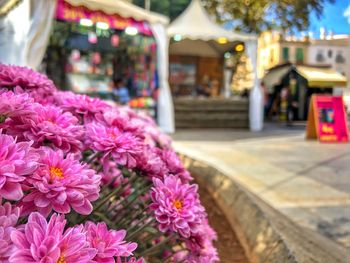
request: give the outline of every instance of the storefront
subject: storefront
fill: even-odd
[[[144,110],[152,116],[156,118],[156,109],[157,93],[159,86],[157,68],[157,45],[148,21],[139,21],[133,18],[125,18],[117,14],[108,14],[99,10],[91,10],[84,6],[72,6],[68,1],[58,0],[57,5],[55,19],[52,32],[44,61],[47,73],[55,82],[60,87],[68,89],[78,93],[88,94],[92,96],[97,96],[109,100],[118,100],[115,89],[116,82],[126,87],[130,98],[127,104],[134,108]]]
[[[237,109],[241,107],[230,97],[231,91],[232,70],[225,65],[225,55],[235,51],[241,52],[245,51],[251,61],[253,74],[253,85],[251,94],[249,107],[244,106],[244,110],[238,117],[247,121],[251,130],[258,131],[262,129],[262,98],[257,77],[256,59],[257,47],[257,39],[255,35],[234,32],[227,30],[212,22],[199,0],[193,0],[185,11],[171,23],[167,30],[170,41],[169,50],[170,55],[169,60],[170,65],[169,70],[170,74],[169,81],[174,98],[175,108],[175,120],[179,123],[190,123],[190,120],[180,119],[180,116],[188,117],[177,109],[183,108],[183,103],[186,103],[186,110],[199,113],[191,116],[194,122],[198,121],[201,124],[205,124],[205,118],[214,120],[210,125],[218,128],[227,126],[227,122],[235,122],[238,120],[232,118],[232,114],[225,110],[218,112],[212,111],[206,111],[201,106],[203,101],[203,97],[209,97],[205,103],[208,106],[217,108],[217,104],[213,105],[210,101],[213,97],[220,97],[228,102],[222,102],[223,105],[230,104],[228,108]],[[176,97],[186,97],[192,101],[183,102],[182,98],[177,99]],[[208,127],[197,124],[197,127]],[[186,128],[183,124],[177,127]],[[189,105],[193,105],[193,108],[188,109]]]
[[[263,80],[269,91],[271,91],[270,96],[270,104],[267,113],[270,118],[275,117],[280,120],[286,120],[287,116],[288,106],[294,120],[306,120],[308,112],[311,96],[314,94],[334,94],[335,88],[345,88],[347,84],[347,78],[330,68],[324,67],[314,67],[289,64],[280,65],[273,68],[266,74]]]
[[[170,133],[174,132],[174,118],[172,101],[168,81],[168,38],[165,29],[169,22],[168,17],[137,7],[128,1],[106,0],[36,0],[34,1],[15,1],[19,4],[9,12],[4,12],[2,34],[0,34],[0,40],[3,44],[0,54],[0,62],[24,66],[43,71],[51,61],[56,61],[55,67],[51,66],[49,75],[54,78],[59,88],[63,89],[70,86],[68,74],[81,73],[86,85],[76,85],[77,89],[86,90],[107,96],[110,90],[106,84],[108,80],[98,75],[106,74],[108,78],[119,77],[138,82],[130,93],[133,92],[142,98],[135,101],[131,104],[143,108],[143,105],[157,103],[157,121],[162,131]],[[71,49],[60,48],[60,52],[53,52],[50,57],[46,52],[49,44],[58,47],[62,47],[71,34],[84,36],[74,38],[80,41],[70,41]],[[71,31],[57,29],[61,34],[56,40],[50,43],[53,25],[57,20],[63,25],[68,24]],[[55,8],[63,3],[69,4],[74,9],[64,9],[61,19],[59,15],[59,8]],[[131,58],[131,67],[125,66],[123,61],[117,59],[118,55]],[[95,77],[101,77],[96,84],[91,85],[89,74]],[[110,53],[114,52],[119,54],[113,54],[114,61],[111,68]],[[127,52],[117,51],[122,45]],[[146,74],[140,73],[144,66],[146,66]],[[124,35],[128,35],[132,40],[124,40]],[[85,8],[83,12],[75,12],[81,8]],[[87,33],[90,24],[92,33]],[[110,32],[108,37],[104,35],[106,31]],[[151,96],[152,100],[142,99]],[[85,46],[81,44],[85,37]],[[83,63],[76,63],[81,59]],[[45,56],[47,55],[44,63],[42,63]],[[136,48],[139,44],[142,48]],[[110,51],[112,45],[114,51]],[[137,71],[135,75],[133,71]]]
[[[231,53],[236,52],[243,52],[245,47],[251,44],[255,39],[254,35],[245,34],[229,31],[215,24],[209,19],[208,15],[198,0],[193,0],[186,10],[176,19],[170,25],[168,29],[168,34],[170,38],[170,44],[169,49],[170,77],[169,81],[174,96],[188,96],[205,95],[209,97],[215,97],[225,93],[231,90],[230,85],[230,74],[224,74],[228,71],[225,65],[225,57]]]

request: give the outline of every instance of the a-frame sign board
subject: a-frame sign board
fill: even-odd
[[[317,139],[321,142],[348,142],[349,137],[346,114],[344,104],[342,97],[338,96],[322,95],[313,95],[311,99],[308,116],[306,131],[306,139]]]

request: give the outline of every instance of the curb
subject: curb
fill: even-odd
[[[180,153],[179,154],[185,166],[203,186],[205,185],[227,218],[230,223],[231,228],[235,231],[240,242],[241,243],[250,262],[255,263],[274,262],[278,263],[311,262],[323,263],[350,262],[350,253],[347,249],[311,230],[301,227],[254,195],[219,170],[202,162]]]

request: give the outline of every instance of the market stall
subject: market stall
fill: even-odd
[[[299,65],[294,65],[290,63],[285,64],[276,66],[268,71],[263,80],[268,89],[271,90],[271,104],[268,110],[270,117],[276,116],[281,120],[286,120],[286,114],[288,105],[288,97],[289,99],[289,104],[292,104],[293,112],[292,112],[294,120],[306,120],[310,102],[312,95],[317,94],[333,94],[336,87],[337,88],[345,88],[347,84],[347,78],[329,67],[322,67]],[[283,96],[288,93],[290,96]]]
[[[220,94],[228,95],[230,88],[230,74],[226,74],[224,64],[224,53],[233,51],[233,48],[237,46],[241,49],[245,49],[253,67],[254,77],[254,88],[252,89],[250,101],[250,128],[253,130],[262,130],[262,95],[260,91],[257,76],[256,56],[257,52],[257,40],[255,35],[238,33],[226,30],[212,22],[201,4],[200,0],[193,0],[186,10],[176,19],[171,23],[167,30],[169,37],[171,41],[169,49],[170,57],[170,83],[174,95],[183,94],[187,95],[195,93],[210,96],[217,96]],[[212,83],[209,93],[206,88],[208,82]]]
[[[47,69],[47,73],[53,78],[60,88],[68,87],[74,91],[109,98],[111,94],[111,79],[123,79],[123,85],[130,86],[130,97],[137,99],[129,101],[132,107],[151,108],[150,114],[157,115],[159,125],[165,132],[173,132],[174,128],[173,122],[172,103],[167,80],[167,73],[162,69],[167,66],[167,36],[164,28],[168,22],[167,18],[135,6],[125,1],[103,0],[57,0],[38,0],[36,1],[23,1],[1,21],[5,26],[6,38],[10,39],[6,48],[6,54],[1,54],[1,62],[29,66],[33,68]],[[161,109],[157,106],[158,115],[155,111],[153,105],[161,105]],[[46,52],[45,62],[41,63]],[[20,49],[16,43],[22,44]],[[54,34],[50,36],[52,29]]]
[[[127,104],[133,108],[143,111],[155,118],[158,93],[157,46],[151,27],[150,22],[166,22],[166,18],[148,13],[138,8],[120,1],[104,1],[104,6],[94,1],[58,0],[52,34],[49,43],[44,61],[47,73],[59,87],[65,87],[77,93],[81,93]],[[125,94],[121,99],[121,88]]]

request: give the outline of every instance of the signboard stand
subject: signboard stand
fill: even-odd
[[[346,114],[344,105],[342,97],[338,96],[318,95],[313,95],[311,99],[306,130],[306,139],[317,139],[321,142],[348,142],[349,138]]]

